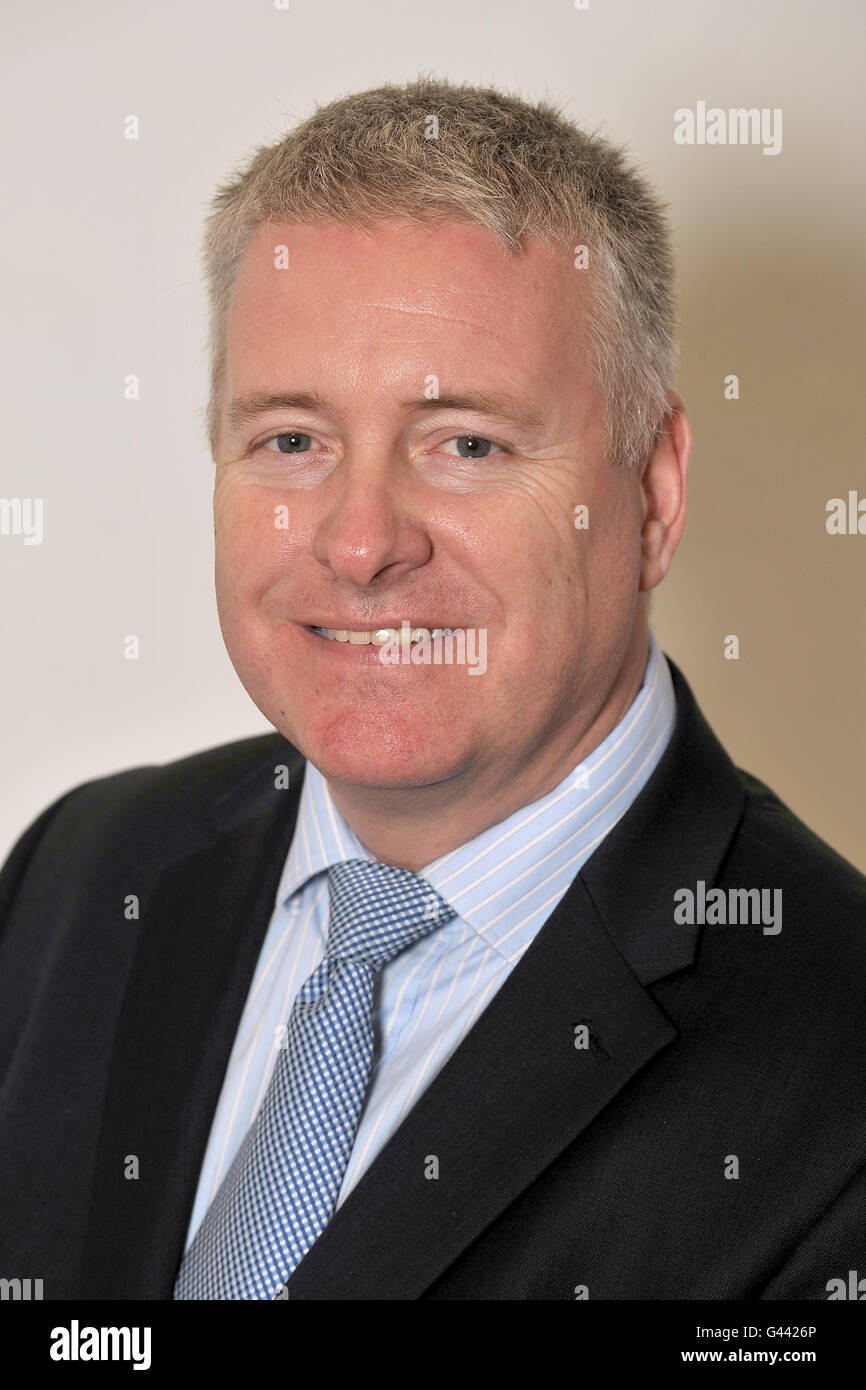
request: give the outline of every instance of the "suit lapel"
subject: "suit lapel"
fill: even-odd
[[[745,796],[734,766],[706,724],[680,671],[670,662],[677,699],[677,726],[654,776],[586,865],[472,1030],[359,1181],[288,1281],[289,1299],[402,1299],[419,1297],[589,1124],[641,1068],[678,1035],[645,986],[693,963],[699,929],[673,924],[674,891],[700,878],[712,883],[742,813]],[[575,1047],[575,1026],[588,1024],[590,1047]],[[430,1157],[438,1159],[439,1178],[424,1177]]]
[[[303,760],[281,737],[264,738],[252,773],[212,807],[203,804],[189,832],[199,841],[165,870],[149,898],[142,898],[139,948],[126,990],[107,1083],[81,1282],[89,1297],[170,1298],[214,1112],[258,955],[271,917],[279,879],[295,827]],[[287,762],[292,770],[291,790],[274,790],[274,763]],[[138,1178],[127,1179],[128,1155],[138,1158]]]
[[[676,1031],[637,980],[608,937],[582,884],[577,880],[464,1041],[350,1194],[288,1282],[289,1299],[402,1299],[418,1297],[583,1129],[656,1052],[673,1039]],[[592,1045],[577,1049],[575,1027],[588,1024]],[[425,1178],[425,1164],[438,1160],[438,1179]]]
[[[699,930],[675,923],[673,917],[674,892],[703,878],[708,887],[714,882],[742,815],[746,796],[737,770],[704,718],[684,677],[668,657],[677,704],[677,723],[664,755],[650,780],[627,812],[586,863],[580,874],[611,936],[641,982],[647,985],[693,963]]]

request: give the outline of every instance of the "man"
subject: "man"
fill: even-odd
[[[691,427],[670,382],[674,349],[670,248],[659,204],[621,154],[542,105],[426,80],[332,102],[219,191],[208,223],[217,597],[226,647],[247,691],[277,731],[159,767],[135,769],[67,792],[27,830],[3,870],[0,952],[0,1274],[43,1277],[45,1296],[185,1299],[824,1299],[865,1262],[864,880],[725,753],[648,627],[648,596],[666,575],[683,530]]]

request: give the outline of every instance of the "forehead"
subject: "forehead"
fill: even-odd
[[[231,390],[267,383],[279,389],[290,375],[294,385],[313,371],[340,374],[345,385],[367,373],[415,380],[430,373],[464,376],[470,367],[475,385],[502,383],[503,377],[554,392],[579,366],[586,349],[587,271],[576,270],[567,251],[547,249],[536,237],[527,239],[516,257],[484,228],[456,221],[421,226],[394,218],[365,230],[336,223],[265,223],[257,228],[239,263],[227,325],[227,366]]]

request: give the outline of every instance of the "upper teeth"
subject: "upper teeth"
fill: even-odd
[[[383,646],[393,642],[402,640],[403,635],[398,629],[388,628],[369,631],[317,628],[315,630],[329,639],[359,645],[368,644]],[[411,642],[425,641],[439,636],[452,635],[455,630],[448,628],[439,628],[429,629],[419,627],[410,629],[408,635]]]

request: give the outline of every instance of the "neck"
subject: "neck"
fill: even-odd
[[[648,627],[637,623],[620,669],[599,709],[574,726],[573,722],[544,739],[543,744],[524,751],[522,760],[503,767],[500,759],[482,770],[466,770],[438,784],[411,788],[371,788],[332,780],[327,783],[338,809],[361,843],[382,862],[416,872],[549,793],[606,738],[628,711],[641,685],[648,655]]]

